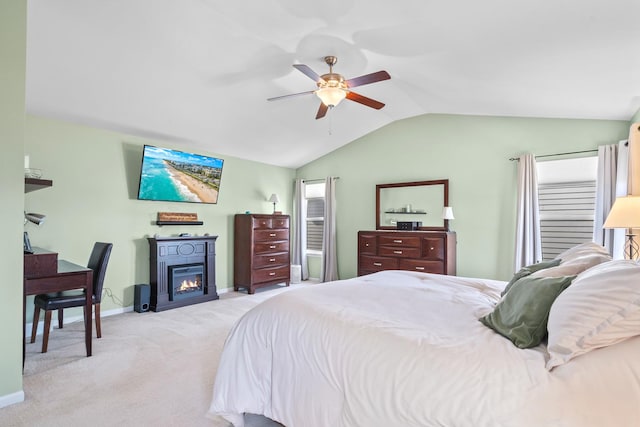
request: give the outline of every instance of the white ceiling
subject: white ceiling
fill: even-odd
[[[27,95],[28,112],[171,142],[216,153],[296,168],[393,121],[428,113],[629,120],[640,106],[640,0],[539,0],[535,1],[489,0],[480,1],[386,0],[235,0],[28,0]],[[385,69],[392,79],[360,87],[355,92],[387,104],[381,111],[345,100],[322,119],[314,120],[319,103],[314,94],[268,102],[271,97],[316,89],[314,82],[291,66],[303,62],[321,75],[329,71],[322,58],[328,54],[339,57],[334,71],[350,78]]]

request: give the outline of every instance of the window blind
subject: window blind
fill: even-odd
[[[541,233],[543,260],[552,259],[565,250],[581,243],[592,241],[595,205],[596,185],[595,181],[539,184],[538,189]]]
[[[307,201],[307,249],[309,250],[322,251],[323,230],[324,218],[324,198],[309,198]]]

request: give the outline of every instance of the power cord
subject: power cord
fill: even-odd
[[[113,294],[112,290],[109,288],[103,288],[103,296],[106,296],[112,299],[113,302],[121,306],[121,307],[125,307],[124,303],[120,298]]]

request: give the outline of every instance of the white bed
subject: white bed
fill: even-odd
[[[506,282],[401,271],[387,271],[352,279],[294,289],[271,298],[248,312],[235,326],[228,337],[216,375],[210,414],[221,415],[238,427],[243,425],[243,413],[261,414],[289,427],[392,426],[445,426],[449,427],[542,426],[582,427],[609,426],[640,426],[640,337],[634,337],[579,356],[550,370],[545,367],[549,357],[545,343],[530,349],[521,349],[479,322],[478,318],[491,312],[499,301]]]

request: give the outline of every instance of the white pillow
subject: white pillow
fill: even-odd
[[[570,255],[568,261],[562,260],[560,264],[557,266],[537,271],[530,275],[534,277],[556,277],[577,275],[596,265],[611,261],[612,257],[607,253],[595,253],[593,252],[585,253],[581,251],[577,251]]]
[[[560,259],[564,262],[568,262],[578,257],[591,254],[600,254],[607,255],[610,253],[603,246],[598,244],[594,242],[587,242],[575,246],[568,249],[554,258],[556,259]]]
[[[611,345],[640,334],[640,264],[629,260],[616,260],[600,264],[589,269],[578,276],[569,287],[560,294],[551,306],[548,322],[548,350],[550,358],[546,365],[549,370],[566,362],[575,357],[595,349]]]

